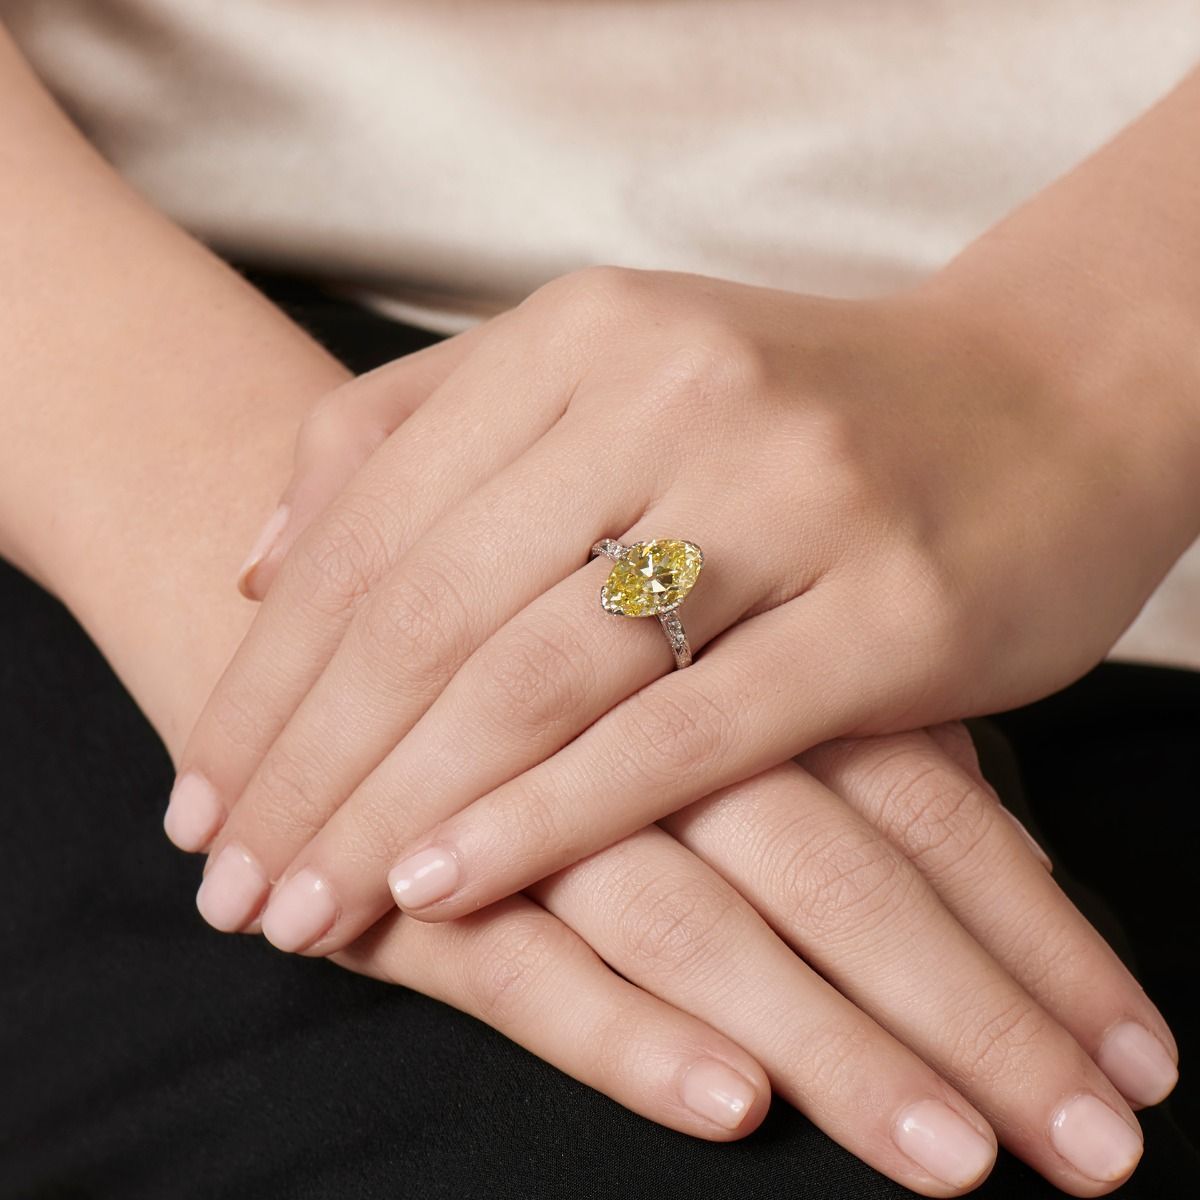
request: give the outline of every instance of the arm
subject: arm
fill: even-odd
[[[51,102],[0,29],[0,551],[65,601],[116,667],[174,754],[253,609],[230,585],[262,509],[280,490],[291,465],[289,436],[317,397],[348,378],[347,371],[220,261],[147,205],[107,167]],[[178,625],[179,606],[210,618]]]
[[[1143,598],[1181,552],[1200,534],[1200,70],[1195,69],[1163,99],[1101,149],[997,224],[918,290],[949,302],[974,331],[978,346],[999,345],[1059,406],[1062,419],[1075,433],[1067,442],[1091,453],[1096,470],[1126,502],[1127,523],[1097,529],[1097,540],[1119,535],[1134,553],[1128,574],[1137,578]]]

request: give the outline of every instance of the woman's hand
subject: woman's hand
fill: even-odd
[[[394,912],[333,959],[343,965],[432,994],[480,1017],[557,1066],[654,1120],[706,1138],[736,1138],[757,1126],[772,1088],[848,1149],[902,1185],[928,1195],[951,1195],[977,1184],[993,1161],[993,1137],[1072,1195],[1101,1195],[1127,1176],[1141,1151],[1137,1123],[1093,1058],[1128,1095],[1146,1103],[1159,1098],[1174,1079],[1167,1027],[1113,954],[1065,898],[978,776],[970,743],[960,725],[832,745],[729,788],[537,884],[529,893],[452,922],[424,923]]]
[[[941,726],[927,733],[828,744],[804,757],[805,770],[788,763],[701,802],[666,823],[677,841],[649,830],[560,873],[524,897],[452,923],[432,927],[391,916],[334,960],[433,993],[490,1021],[536,1053],[653,1119],[708,1137],[741,1135],[754,1127],[764,1093],[738,1102],[732,1076],[712,1122],[681,1106],[680,1079],[699,1080],[751,1052],[765,1068],[776,1089],[873,1165],[917,1190],[936,1189],[935,1178],[967,1186],[991,1151],[971,1138],[971,1109],[949,1102],[969,1126],[959,1126],[941,1108],[921,1107],[926,1123],[877,1121],[881,1136],[870,1146],[845,1121],[847,1093],[828,1082],[828,1046],[855,1046],[907,1079],[884,1027],[986,1112],[1008,1145],[1067,1189],[1095,1195],[1098,1176],[1123,1177],[1137,1148],[1100,1108],[1053,1097],[1096,1078],[1082,1047],[1135,1103],[1155,1102],[1175,1080],[1170,1032],[1123,967],[1038,866],[1043,855],[984,785],[963,727]],[[380,395],[371,376],[325,399],[299,437],[287,537],[292,540],[382,438],[415,411],[436,381],[438,350],[409,359],[408,387]],[[841,994],[832,993],[766,929],[744,899]],[[268,589],[281,555],[278,550],[254,571],[255,591]],[[806,1035],[814,1015],[814,990],[832,1016],[817,1038]],[[564,922],[628,981],[614,975],[559,922]],[[732,1038],[697,1051],[696,1017],[704,1038]],[[656,1009],[634,983],[675,1007]],[[909,947],[898,970],[893,947]],[[914,1182],[912,1157],[927,1172]],[[739,1064],[743,1087],[756,1077]]]
[[[957,291],[936,287],[883,302],[833,302],[681,275],[595,269],[559,280],[489,325],[352,384],[356,404],[441,373],[442,380],[293,544],[253,625],[189,739],[171,820],[187,849],[214,843],[202,910],[222,929],[245,926],[275,883],[265,926],[284,948],[329,953],[368,928],[394,899],[425,920],[454,918],[516,891],[701,797],[832,738],[895,731],[1015,704],[1064,684],[1103,656],[1182,545],[1170,520],[1160,535],[1128,486],[1117,486],[1106,424],[1083,419],[1073,395],[1057,395],[956,310]],[[586,559],[595,540],[683,537],[703,547],[706,567],[680,611],[697,660],[677,671],[659,624],[604,613],[596,600],[611,563]],[[335,422],[340,406],[331,399],[320,419]]]

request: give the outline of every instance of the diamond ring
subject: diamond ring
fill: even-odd
[[[703,564],[703,553],[699,547],[689,541],[661,538],[638,542],[628,547],[613,539],[606,538],[594,543],[588,559],[602,554],[613,560],[614,564],[601,590],[601,607],[608,612],[629,617],[657,616],[670,643],[677,668],[687,667],[692,661],[692,656],[683,627],[675,611],[694,586]]]

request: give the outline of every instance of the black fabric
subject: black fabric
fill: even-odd
[[[349,974],[331,964],[278,954],[260,938],[217,935],[203,924],[192,905],[200,862],[173,850],[160,830],[172,770],[160,743],[86,636],[60,604],[8,567],[0,566],[0,743],[5,779],[0,897],[0,1198],[349,1200],[417,1196],[459,1200],[776,1198],[795,1196],[873,1200],[910,1194],[860,1164],[778,1099],[763,1128],[742,1142],[717,1146],[662,1129],[560,1074],[480,1023],[423,996]],[[1107,666],[1059,696],[1002,719],[1037,826],[1063,864],[1109,901],[1123,923],[1143,978],[1178,1033],[1184,1061],[1195,1060],[1197,985],[1190,968],[1194,949],[1198,675]],[[431,340],[294,284],[267,281],[279,301],[359,371]],[[1177,1121],[1196,1134],[1196,1088],[1186,1075],[1170,1104],[1144,1113],[1146,1159],[1120,1196],[1154,1198],[1199,1195],[1200,1162]],[[1036,1197],[1060,1194],[1016,1160],[1003,1155],[982,1197]]]

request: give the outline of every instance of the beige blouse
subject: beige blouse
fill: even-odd
[[[1200,61],[1200,0],[0,0],[0,15],[39,72],[101,150],[162,209],[229,256],[323,275],[403,317],[442,331],[460,330],[568,269],[596,262],[679,269],[839,296],[876,294],[934,271],[999,217],[1113,135]],[[1165,652],[1177,659],[1189,635],[1200,666],[1200,590],[1156,618],[1173,628]]]

